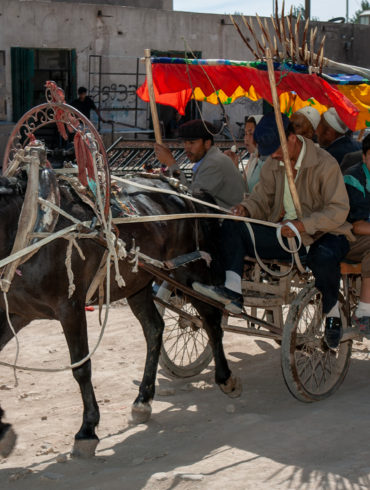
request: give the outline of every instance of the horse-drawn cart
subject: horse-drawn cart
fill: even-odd
[[[324,57],[324,37],[321,41],[318,51],[314,53],[317,30],[309,30],[309,20],[300,30],[300,17],[294,20],[292,14],[284,17],[284,6],[280,19],[276,2],[276,18],[272,18],[270,24],[257,18],[260,32],[257,37],[251,24],[243,17],[247,33],[243,33],[236,21],[231,19],[246,46],[254,56],[255,61],[209,60],[162,58],[153,60],[153,71],[138,91],[139,97],[153,104],[153,98],[160,103],[172,105],[182,114],[189,99],[219,104],[224,113],[223,104],[229,104],[240,97],[247,97],[256,100],[263,98],[273,105],[279,130],[287,178],[297,215],[300,220],[301,211],[287,152],[285,134],[281,120],[281,111],[289,114],[306,105],[314,105],[321,113],[333,106],[347,126],[354,131],[368,127],[368,104],[370,99],[369,70],[336,63]],[[290,392],[301,401],[309,402],[322,399],[333,393],[342,383],[348,370],[353,340],[360,336],[351,326],[351,314],[358,299],[360,283],[359,265],[342,264],[341,314],[344,333],[339,347],[334,350],[327,347],[324,341],[325,320],[322,311],[321,295],[314,285],[313,277],[298,261],[293,265],[273,261],[266,264],[246,256],[242,289],[244,300],[244,313],[232,316],[224,309],[222,325],[224,331],[273,339],[281,345],[281,365],[284,378]],[[161,276],[163,283],[156,295],[157,307],[166,321],[160,361],[163,368],[170,374],[181,377],[192,376],[201,372],[212,360],[211,347],[203,330],[201,318],[191,304],[190,298],[195,297],[220,308],[217,304],[189,289],[185,290],[171,278]],[[338,69],[346,75],[323,74],[323,67]]]
[[[256,260],[245,257],[245,272],[242,284],[245,312],[237,316],[223,310],[222,326],[224,331],[241,334],[272,339],[281,345],[281,366],[285,382],[292,395],[304,402],[318,401],[331,395],[343,382],[349,366],[353,339],[360,339],[358,331],[351,327],[351,313],[358,298],[360,275],[359,266],[342,263],[341,316],[344,332],[340,346],[335,350],[329,349],[324,340],[324,318],[322,312],[321,294],[314,286],[310,273],[304,273],[286,263],[269,260],[269,267],[280,274],[285,273],[283,277],[272,276],[264,271]],[[157,307],[163,316],[165,323],[160,363],[168,374],[179,377],[189,377],[198,374],[208,366],[212,359],[212,351],[207,337],[202,327],[202,321],[189,300],[189,290],[185,294],[182,287],[166,282],[159,289],[156,296]],[[190,295],[198,295],[193,290]]]

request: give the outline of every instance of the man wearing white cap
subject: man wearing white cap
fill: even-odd
[[[306,106],[294,112],[290,119],[293,125],[296,135],[300,135],[312,140],[314,140],[315,133],[318,126],[320,122],[320,114],[317,109],[311,106]]]
[[[343,158],[346,154],[361,150],[360,143],[356,142],[346,134],[348,129],[338,115],[336,110],[332,107],[322,114],[320,122],[317,128],[318,143],[338,161],[340,166]]]

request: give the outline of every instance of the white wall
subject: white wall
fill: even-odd
[[[193,49],[201,51],[204,58],[251,59],[251,55],[231,25],[221,25],[221,19],[230,24],[228,16],[179,12],[153,9],[79,3],[11,0],[0,0],[0,49],[6,49],[6,95],[8,107],[8,120],[11,120],[11,84],[10,47],[77,49],[77,71],[78,85],[88,85],[88,62],[90,54],[103,55],[103,70],[111,72],[133,71],[137,68],[135,58],[143,55],[144,48],[184,51],[184,37]],[[132,77],[123,82],[121,77],[113,77],[103,79],[103,84],[120,83],[132,84]],[[206,113],[210,119],[219,118],[219,110],[207,106]],[[128,120],[132,117],[132,113],[120,115]],[[97,16],[99,9],[103,15]],[[242,115],[236,119],[243,119]]]

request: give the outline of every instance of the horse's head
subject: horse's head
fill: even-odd
[[[26,185],[26,181],[22,176],[18,178],[12,178],[0,177],[0,259],[10,254],[17,230],[18,221],[23,202]]]

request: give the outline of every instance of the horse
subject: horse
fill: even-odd
[[[7,296],[10,317],[14,330],[18,332],[35,319],[51,319],[60,321],[68,345],[71,362],[75,363],[86,357],[89,353],[85,307],[86,294],[100,264],[106,248],[98,239],[77,239],[85,259],[84,261],[73,247],[71,262],[76,287],[72,297],[68,297],[68,280],[65,263],[68,240],[59,238],[44,246],[28,260],[19,266]],[[150,419],[152,402],[155,392],[155,383],[164,326],[164,322],[155,305],[152,292],[153,274],[141,269],[135,272],[129,260],[120,260],[119,270],[125,282],[125,287],[119,287],[115,279],[111,279],[111,301],[126,298],[133,313],[141,324],[146,341],[146,358],[144,371],[138,394],[132,405],[133,422],[142,423]],[[145,255],[163,261],[194,251],[197,235],[202,250],[213,251],[217,222],[209,220],[196,231],[194,220],[181,219],[170,221],[122,224],[117,227],[120,239],[128,245],[135,243]],[[96,431],[99,420],[99,410],[91,379],[91,359],[73,370],[73,375],[80,388],[83,405],[83,422],[75,436],[72,454],[83,457],[92,456],[99,441]],[[222,342],[223,332],[221,326],[222,311],[198,300],[189,298],[197,309],[209,338],[215,362],[215,381],[224,393],[233,397],[239,395],[241,390],[240,382],[231,373],[225,355]],[[17,224],[24,198],[25,181],[20,178],[10,180],[0,176],[0,259],[9,256],[17,231]],[[131,184],[120,190],[140,216],[194,212],[194,204],[176,195],[168,195],[158,192],[139,189]],[[207,280],[214,284],[219,281],[220,270],[214,260],[210,268],[202,259],[174,272],[175,279],[188,286],[197,280]],[[94,216],[93,210],[83,201],[68,183],[59,181],[61,208],[81,221],[91,220]],[[15,433],[11,425],[2,422],[3,412],[0,407],[0,454],[7,456],[15,444]],[[7,320],[3,294],[0,297],[0,351],[13,336]],[[55,232],[71,224],[64,216],[59,215]],[[169,189],[169,183],[156,179],[151,181],[153,186],[160,189]],[[133,182],[143,183],[144,179],[138,176],[133,178]],[[205,212],[207,208],[197,206],[197,210]],[[96,305],[99,299],[97,293],[93,299]]]

